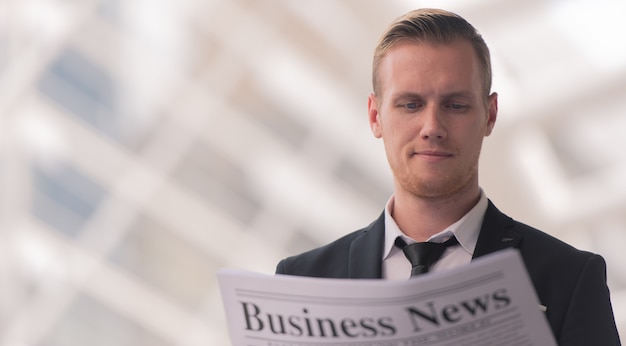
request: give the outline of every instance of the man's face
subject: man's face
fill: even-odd
[[[449,197],[469,187],[478,187],[478,161],[483,139],[491,133],[497,115],[497,95],[484,96],[480,65],[470,42],[460,40],[444,44],[437,44],[410,42],[401,42],[390,49],[380,63],[378,73],[380,94],[369,96],[368,103],[369,122],[374,136],[383,139],[387,158],[393,173],[397,192],[406,192],[422,198],[434,198]]]

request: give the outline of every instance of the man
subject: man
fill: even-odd
[[[479,186],[478,163],[483,139],[492,132],[497,116],[497,93],[491,93],[491,69],[489,51],[482,38],[472,26],[459,16],[442,10],[423,9],[411,12],[397,19],[383,35],[375,51],[373,69],[373,92],[368,99],[369,123],[374,136],[382,139],[394,179],[394,192],[381,216],[367,227],[347,235],[327,245],[281,261],[277,267],[277,274],[338,278],[408,278],[412,265],[401,249],[407,244],[397,243],[397,237],[406,243],[427,242],[441,243],[452,238],[458,245],[447,248],[440,259],[431,266],[430,271],[443,270],[468,263],[473,259],[509,247],[517,248],[521,254],[555,337],[560,345],[620,345],[605,278],[605,261],[598,255],[578,250],[540,231],[513,220],[499,211],[487,198]]]

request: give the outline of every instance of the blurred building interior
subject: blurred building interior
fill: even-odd
[[[391,193],[391,179],[381,143],[371,135],[366,119],[366,98],[371,89],[371,55],[379,34],[393,18],[417,7],[441,7],[460,13],[481,31],[493,53],[494,89],[500,94],[499,116],[494,134],[485,141],[481,166],[481,184],[488,196],[508,215],[543,230],[579,248],[602,254],[608,263],[608,277],[617,323],[622,335],[626,332],[626,241],[626,37],[626,2],[607,0],[413,1],[335,0],[207,0],[0,0],[0,309],[0,346],[167,345],[229,345],[216,276],[218,268],[235,268],[272,274],[279,259],[328,242],[377,218]]]

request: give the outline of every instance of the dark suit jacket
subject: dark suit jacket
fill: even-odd
[[[490,201],[483,222],[473,257],[476,258],[509,247],[517,248],[521,254],[541,304],[547,307],[546,316],[555,337],[560,346],[621,345],[614,320],[606,279],[606,265],[601,256],[576,249],[549,235],[512,219],[499,211]],[[276,273],[280,274],[335,278],[382,278],[382,255],[384,243],[384,212],[379,218],[367,227],[347,235],[325,246],[283,260],[278,264]]]

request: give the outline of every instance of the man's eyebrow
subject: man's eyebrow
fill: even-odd
[[[393,100],[410,99],[418,99],[423,97],[420,94],[412,92],[403,92],[397,94],[391,95]]]
[[[443,97],[444,98],[452,98],[456,97],[469,98],[474,98],[474,93],[473,93],[469,91],[455,91],[457,92],[452,92],[444,94]]]
[[[475,94],[470,91],[454,91],[441,95],[440,99],[448,99],[457,97],[466,98],[474,98]],[[411,92],[402,92],[397,94],[392,95],[391,99],[395,100],[410,99],[420,99],[424,98],[422,94]]]

